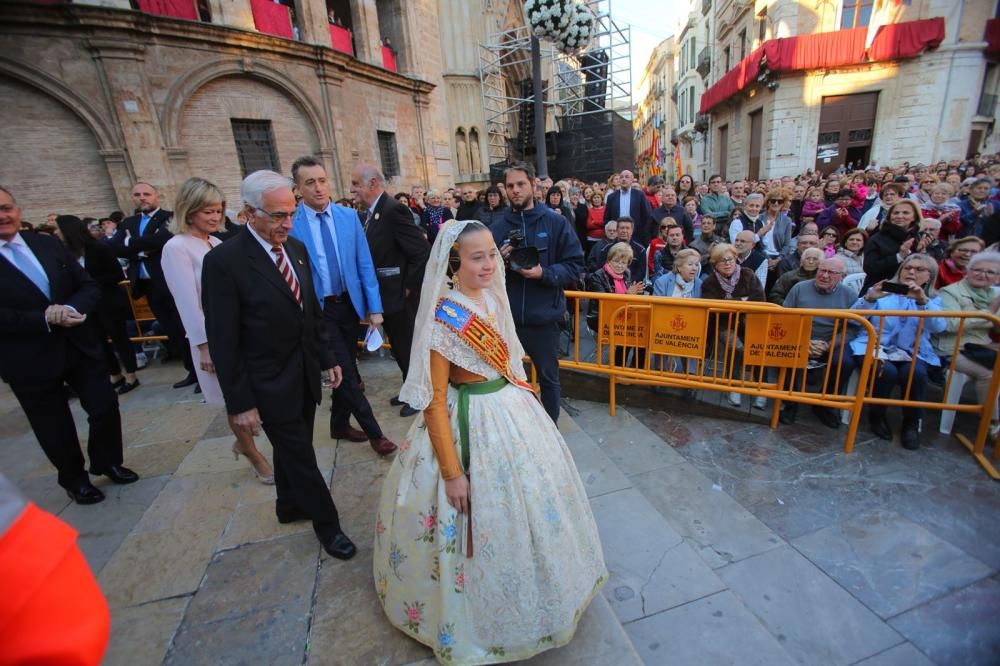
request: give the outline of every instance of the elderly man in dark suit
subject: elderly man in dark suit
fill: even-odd
[[[181,358],[188,373],[184,379],[174,384],[174,388],[182,388],[196,384],[197,380],[193,367],[189,345],[172,297],[163,275],[160,259],[163,246],[173,237],[168,228],[173,212],[161,209],[160,193],[151,184],[139,181],[132,187],[131,197],[139,213],[124,219],[109,242],[119,256],[129,259],[128,277],[133,298],[146,297],[151,309],[167,335],[171,354]]]
[[[203,261],[202,298],[208,342],[228,413],[233,416],[235,425],[257,435],[262,427],[273,447],[277,519],[283,523],[309,518],[324,549],[335,558],[350,559],[357,550],[341,529],[338,513],[317,463],[312,443],[315,410],[322,397],[320,382],[321,370],[326,370],[334,387],[341,385],[341,368],[331,352],[314,288],[309,256],[303,243],[288,236],[297,205],[289,179],[271,171],[256,171],[245,178],[240,189],[248,222],[246,230],[208,253]]]
[[[609,195],[605,206],[604,223],[624,217],[630,217],[635,222],[634,236],[638,243],[644,246],[649,244],[650,239],[654,236],[652,208],[641,189],[633,188],[634,176],[630,170],[623,170],[620,175],[620,187]]]
[[[352,172],[351,193],[368,210],[361,216],[376,271],[382,301],[384,324],[395,358],[405,380],[408,371],[414,324],[426,262],[429,255],[430,247],[421,230],[414,224],[408,208],[385,193],[385,177],[374,166],[361,164]],[[392,404],[401,406],[401,416],[411,416],[417,412],[409,406],[400,402],[397,397],[392,399]]]
[[[46,455],[58,471],[58,482],[73,500],[83,505],[101,502],[105,497],[88,479],[74,422],[63,387],[65,382],[73,388],[89,418],[88,454],[91,474],[108,476],[115,483],[132,483],[140,477],[122,465],[122,432],[117,397],[110,383],[101,344],[88,315],[94,311],[100,296],[100,288],[58,240],[45,234],[20,234],[21,211],[10,191],[0,187],[0,279],[4,286],[0,291],[0,378],[10,385]]]

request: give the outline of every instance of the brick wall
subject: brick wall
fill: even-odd
[[[3,130],[0,134],[0,182],[12,189],[23,211],[24,219],[34,224],[44,222],[48,213],[52,212],[96,217],[103,216],[118,208],[106,166],[98,151],[98,144],[88,128],[69,108],[56,99],[20,83],[0,77],[0,126]]]

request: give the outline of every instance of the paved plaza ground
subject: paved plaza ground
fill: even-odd
[[[621,388],[618,416],[608,417],[605,380],[564,373],[566,398],[560,422],[592,502],[611,578],[582,620],[573,643],[530,660],[531,664],[631,665],[644,664],[991,665],[1000,661],[1000,491],[956,441],[924,432],[924,447],[913,453],[875,439],[862,427],[853,455],[842,454],[842,434],[824,428],[802,409],[798,425],[769,430],[763,412],[720,407],[721,394],[707,394],[694,403],[639,387]],[[121,398],[128,465],[144,476],[136,485],[114,486],[99,480],[108,500],[92,507],[70,504],[7,387],[0,388],[0,468],[35,501],[79,529],[79,543],[107,595],[114,621],[106,664],[433,664],[430,651],[388,626],[378,605],[371,578],[373,508],[390,461],[378,458],[367,445],[330,440],[326,402],[317,415],[314,445],[348,533],[360,548],[354,560],[341,562],[324,554],[306,522],[279,526],[273,514],[274,489],[257,483],[244,460],[234,461],[229,449],[232,440],[222,409],[206,406],[190,391],[170,387],[183,374],[178,365],[154,365],[140,372],[143,387]],[[389,359],[362,361],[367,393],[388,437],[400,442],[409,425],[387,402],[398,391],[398,370]],[[960,416],[955,427],[969,432],[972,423]],[[270,445],[261,437],[259,447],[270,457]],[[934,415],[924,431],[937,431]],[[75,402],[78,426],[86,422]]]

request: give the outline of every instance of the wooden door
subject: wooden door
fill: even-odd
[[[719,173],[724,181],[727,181],[728,159],[728,125],[725,125],[719,128]]]
[[[747,175],[750,180],[759,180],[760,162],[762,147],[762,131],[763,109],[759,109],[749,115],[750,123],[749,156],[748,169]]]
[[[878,98],[878,92],[825,97],[822,102],[815,167],[817,171],[828,174],[849,161],[857,162],[861,161],[866,163],[870,160]],[[865,164],[856,164],[854,168],[864,168]]]

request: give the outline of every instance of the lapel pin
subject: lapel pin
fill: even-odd
[[[380,213],[375,213],[374,218],[376,221],[380,219]]]
[[[300,259],[299,258],[298,263],[299,265],[303,265],[303,261]]]

